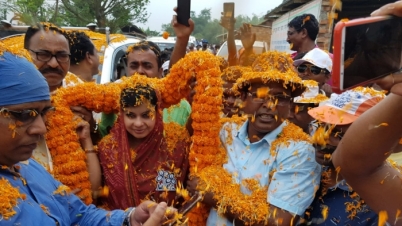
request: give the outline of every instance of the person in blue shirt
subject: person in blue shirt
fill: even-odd
[[[220,132],[220,140],[226,151],[227,161],[222,167],[232,176],[233,184],[229,184],[223,189],[232,190],[236,184],[244,185],[249,180],[257,181],[261,189],[266,189],[266,201],[262,203],[250,203],[249,208],[243,207],[238,211],[233,211],[240,206],[225,206],[225,202],[230,202],[231,197],[216,198],[212,188],[205,193],[203,203],[211,207],[207,222],[209,226],[253,225],[292,225],[312,202],[315,192],[319,185],[320,167],[314,160],[314,148],[309,142],[309,137],[300,128],[286,120],[289,114],[292,97],[299,96],[305,88],[297,74],[293,69],[291,57],[283,53],[273,52],[268,52],[260,55],[253,64],[253,71],[244,73],[236,82],[235,87],[239,92],[244,105],[242,109],[249,118],[244,122],[229,122],[224,124]],[[209,183],[209,178],[192,178],[187,184],[187,188],[192,195],[201,188],[197,184]],[[260,205],[268,205],[268,214],[263,216],[258,220],[251,214],[258,213],[252,209]],[[256,191],[241,185],[241,193],[250,194]],[[255,212],[244,216],[244,211],[251,211]]]
[[[345,133],[356,119],[366,111],[381,101],[385,96],[384,92],[377,91],[371,88],[358,87],[340,94],[332,94],[330,100],[316,108],[311,109],[308,113],[320,123],[312,137],[313,142],[316,150],[315,159],[323,168],[320,188],[317,192],[313,202],[306,212],[305,217],[300,224],[303,225],[352,225],[362,225],[371,226],[378,225],[378,216],[353,189],[347,183],[339,172],[334,166],[332,162],[332,155]]]
[[[149,201],[142,203],[136,208],[130,208],[126,210],[105,211],[97,208],[93,205],[86,205],[64,185],[57,181],[37,162],[30,158],[39,141],[46,132],[46,114],[54,109],[51,105],[49,90],[46,80],[33,64],[23,57],[30,57],[26,54],[11,54],[4,45],[0,43],[0,129],[1,133],[0,142],[0,225],[60,225],[64,226],[75,225],[145,225],[160,225],[165,218],[165,213],[167,209],[166,203],[157,204]],[[89,135],[89,123],[82,121],[79,133]]]

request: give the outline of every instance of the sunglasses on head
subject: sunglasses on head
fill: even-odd
[[[315,75],[319,75],[321,73],[325,74],[329,74],[329,72],[325,69],[318,67],[314,65],[312,65],[302,64],[297,67],[298,72],[301,73],[305,73],[308,68],[310,72]]]

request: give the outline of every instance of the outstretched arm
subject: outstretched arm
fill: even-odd
[[[234,28],[236,20],[233,18],[227,20],[227,23],[226,20],[228,18],[224,18],[223,15],[221,18],[220,25],[227,30],[228,34],[227,40],[228,56],[228,60],[229,66],[236,66],[237,64],[238,59],[237,58],[237,51],[235,41],[235,32]]]
[[[359,117],[350,127],[341,141],[337,149],[333,155],[333,162],[335,167],[339,167],[341,174],[352,187],[367,203],[371,208],[377,212],[384,210],[388,212],[389,222],[394,222],[397,210],[402,210],[402,176],[399,171],[383,161],[387,160],[386,159],[399,144],[402,133],[402,116],[401,112],[402,108],[402,83],[395,85],[391,90],[391,94],[375,106]]]
[[[400,78],[394,79],[390,76],[379,82],[383,89],[391,89],[391,94],[373,108],[366,112],[355,121],[349,129],[333,155],[333,162],[335,167],[339,167],[341,174],[353,188],[367,203],[375,212],[386,211],[389,219],[388,222],[393,223],[397,217],[398,211],[402,210],[402,176],[400,172],[388,164],[384,163],[385,159],[395,150],[399,149],[401,145],[399,144],[402,133],[402,128],[401,124],[402,116],[400,112],[402,108],[402,83],[398,83]],[[402,0],[397,2],[385,5],[371,14],[372,16],[393,15],[402,17]]]
[[[170,60],[169,68],[170,68],[177,62],[182,58],[185,56],[187,50],[187,46],[189,39],[190,36],[194,29],[194,23],[192,19],[189,19],[189,27],[186,26],[178,23],[176,14],[174,15],[171,23],[176,35],[176,41]],[[174,11],[177,12],[177,8],[174,8]]]

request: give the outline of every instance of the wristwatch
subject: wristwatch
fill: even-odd
[[[131,214],[135,212],[135,207],[131,208],[131,210],[127,211],[127,213],[125,217],[122,225],[125,226],[131,226],[131,224],[130,220]]]

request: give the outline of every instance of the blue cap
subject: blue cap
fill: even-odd
[[[36,69],[35,65],[24,58],[5,51],[0,57],[0,106],[13,105],[46,100],[50,100],[49,86],[41,73]]]

